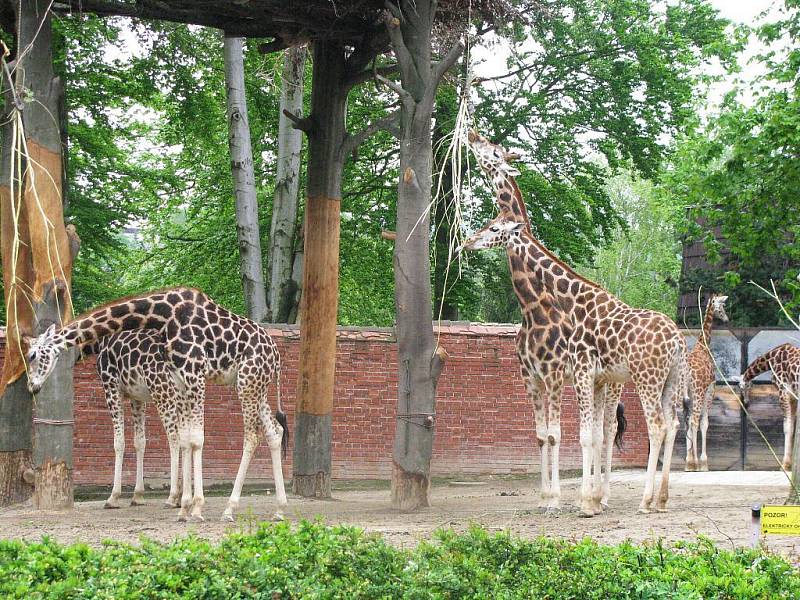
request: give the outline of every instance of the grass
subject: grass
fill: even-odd
[[[396,549],[379,537],[349,526],[328,527],[318,522],[253,524],[251,530],[229,535],[216,544],[191,536],[163,545],[144,539],[139,546],[109,542],[97,550],[82,544],[63,546],[45,538],[42,542],[0,541],[0,598],[118,598],[233,598],[365,598],[454,598],[800,598],[800,574],[781,557],[747,549],[732,551],[719,549],[707,538],[670,547],[661,544],[602,546],[588,539],[575,542],[545,538],[525,540],[506,534],[491,534],[477,527],[461,535],[448,530],[437,532],[434,539],[409,550]]]

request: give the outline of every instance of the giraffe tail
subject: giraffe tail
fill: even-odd
[[[284,459],[288,453],[289,435],[288,419],[286,413],[282,410],[281,397],[281,376],[280,363],[278,363],[276,378],[277,404],[276,419],[281,426],[283,430],[281,445]]]
[[[623,437],[627,427],[627,419],[625,415],[624,402],[619,401],[616,408],[617,430],[614,440],[614,443],[619,450],[623,450]]]

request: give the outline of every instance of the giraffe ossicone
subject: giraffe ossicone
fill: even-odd
[[[222,518],[230,521],[238,504],[248,467],[262,434],[266,436],[271,456],[278,504],[285,505],[286,501],[281,458],[288,435],[285,418],[280,409],[280,357],[276,346],[265,328],[218,305],[200,290],[179,287],[122,298],[91,310],[60,329],[50,328],[39,337],[26,340],[28,347],[26,355],[31,392],[37,391],[50,373],[60,352],[67,348],[88,344],[123,331],[148,329],[160,332],[165,346],[165,359],[175,375],[177,384],[190,399],[193,413],[192,423],[202,423],[206,379],[235,385],[242,407],[244,426],[243,454],[232,492]],[[188,425],[180,434],[183,474],[183,486],[179,520],[202,519],[204,500],[202,474],[202,453],[204,434],[202,426]],[[276,385],[279,411],[274,416],[267,401],[267,388],[273,381]],[[200,415],[195,422],[195,411]]]

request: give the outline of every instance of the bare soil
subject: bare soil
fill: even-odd
[[[431,507],[411,514],[391,510],[386,484],[365,489],[338,489],[330,501],[291,498],[282,515],[291,521],[320,518],[327,522],[352,524],[383,535],[391,544],[405,548],[430,537],[433,531],[446,526],[462,531],[474,522],[494,531],[508,530],[523,537],[551,536],[572,539],[591,537],[602,543],[613,544],[628,539],[638,542],[662,538],[669,542],[694,539],[701,533],[728,548],[746,546],[750,543],[751,505],[764,503],[783,504],[789,488],[773,475],[761,478],[750,472],[723,475],[673,473],[669,512],[640,515],[636,513],[642,493],[643,472],[622,471],[614,476],[610,509],[591,519],[580,518],[573,505],[577,498],[579,479],[562,480],[563,511],[556,515],[542,515],[536,510],[535,480],[489,478],[467,482],[441,482],[431,489]],[[95,546],[108,539],[136,543],[142,536],[165,542],[192,533],[215,541],[229,531],[247,531],[259,521],[273,519],[276,507],[273,496],[262,493],[243,496],[236,523],[219,522],[226,500],[226,496],[206,496],[205,522],[178,523],[176,510],[162,508],[162,496],[151,495],[146,505],[110,510],[103,508],[103,500],[79,502],[69,512],[40,512],[24,504],[0,510],[1,537],[38,540],[45,535],[64,543],[81,541]],[[775,536],[764,541],[767,547],[798,561],[798,538]]]

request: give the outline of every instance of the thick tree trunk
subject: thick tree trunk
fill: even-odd
[[[1,444],[10,452],[0,457],[6,464],[0,470],[7,477],[19,476],[21,467],[9,468],[9,462],[25,463],[27,448],[11,449],[15,439],[20,447],[26,445],[30,436],[30,400],[22,386],[24,367],[18,335],[40,333],[52,323],[60,325],[71,315],[70,285],[72,264],[77,247],[77,238],[64,227],[63,217],[61,128],[57,120],[61,112],[63,90],[60,80],[54,76],[52,63],[50,3],[43,0],[24,0],[18,4],[16,47],[26,49],[16,65],[15,76],[23,74],[25,91],[21,92],[21,82],[15,82],[18,100],[12,109],[12,127],[16,123],[18,133],[4,139],[3,160],[24,165],[24,175],[13,173],[4,163],[0,194],[2,201],[3,255],[6,301],[9,308],[7,347],[2,382],[2,403],[15,402],[19,414],[4,413],[0,435],[9,441]],[[32,454],[35,484],[34,503],[41,509],[69,508],[72,504],[72,410],[73,398],[71,353],[63,353],[46,385],[37,396],[33,427]],[[0,480],[0,489],[20,491],[24,484]],[[32,479],[27,469],[21,469],[26,484]],[[19,127],[24,133],[24,145],[20,143]],[[16,140],[12,153],[8,139]],[[22,120],[16,119],[20,107]]]
[[[270,281],[269,294],[270,322],[288,322],[294,307],[293,303],[297,292],[293,283],[294,251],[302,144],[302,132],[295,128],[282,111],[286,110],[298,116],[302,116],[305,61],[307,51],[304,46],[290,48],[285,51],[280,108],[278,142],[278,159],[270,238]]]
[[[400,177],[397,206],[397,225],[394,258],[396,312],[399,375],[397,416],[392,483],[392,505],[401,510],[412,510],[429,505],[430,464],[434,437],[436,385],[446,357],[442,349],[437,350],[433,331],[429,253],[430,219],[428,211],[432,187],[432,171],[431,121],[435,92],[439,76],[431,67],[431,34],[436,4],[430,0],[401,0],[393,10],[394,18],[387,19],[387,27],[393,48],[398,59],[402,83],[400,125]]]
[[[345,85],[345,54],[343,46],[337,42],[316,42],[313,51],[313,83],[310,120],[307,198],[305,221],[303,281],[300,314],[301,327],[296,428],[293,461],[293,491],[303,496],[330,497],[331,453],[331,416],[333,404],[338,292],[339,222],[343,162],[342,147],[345,137],[345,112],[347,92]]]
[[[243,286],[245,305],[248,317],[258,322],[265,321],[267,314],[266,293],[263,275],[258,208],[255,183],[253,159],[245,90],[242,37],[224,37],[224,54],[231,168],[234,182],[238,241],[240,256],[240,270]]]

